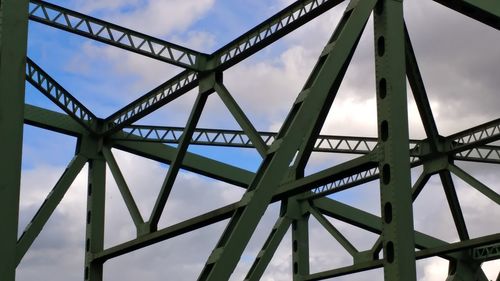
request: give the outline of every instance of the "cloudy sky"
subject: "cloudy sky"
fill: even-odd
[[[496,91],[500,86],[500,35],[497,31],[430,1],[405,1],[406,20],[440,133],[446,135],[497,118],[500,96]],[[179,72],[180,68],[67,33],[30,21],[28,55],[99,117],[106,117]],[[206,53],[212,52],[289,4],[291,0],[241,1],[219,0],[52,0],[51,2]],[[264,131],[278,130],[342,13],[346,5],[340,5],[276,43],[225,72],[224,83],[257,128]],[[20,281],[56,281],[81,280],[83,275],[86,171],[85,167],[56,211],[19,266],[17,276]],[[228,221],[224,221],[200,230],[106,262],[105,267],[105,280],[195,280]],[[322,133],[339,135],[376,136],[376,114],[374,82],[373,26],[370,19]],[[34,214],[73,156],[76,139],[29,126],[25,126],[20,225],[21,231]],[[239,188],[183,171],[177,179],[159,226],[166,226],[238,200],[244,192]],[[144,217],[149,215],[168,167],[118,150],[113,151]],[[433,177],[414,204],[415,227],[419,230],[450,242],[459,240],[438,177]],[[459,197],[471,237],[500,232],[500,207],[455,177]],[[106,235],[106,248],[134,238],[135,229],[109,171],[107,180]],[[350,257],[312,217],[310,227],[311,272],[315,272],[350,264]],[[192,91],[137,123],[173,126],[184,126],[197,92]],[[267,211],[231,279],[242,280],[275,221],[280,207],[275,203]],[[190,147],[191,151],[251,170],[257,169],[260,158],[256,151],[251,150]],[[378,187],[374,184],[366,184],[332,197],[379,215]],[[212,95],[201,117],[199,127],[240,129],[217,95]],[[262,279],[268,281],[290,280],[291,266],[290,232],[288,233]],[[458,165],[498,192],[500,192],[498,166],[457,162]],[[448,265],[443,259],[435,258],[417,262],[419,281],[445,280]],[[330,220],[360,249],[369,249],[377,237],[338,221]],[[346,156],[314,154],[307,168],[307,174],[340,162]],[[410,134],[414,138],[425,137],[416,107],[409,91]],[[61,111],[28,84],[26,98],[29,103]],[[382,270],[374,270],[338,280],[382,280]],[[500,262],[488,262],[483,267],[489,278],[494,280],[500,268]],[[417,168],[412,174],[414,182],[419,172]]]

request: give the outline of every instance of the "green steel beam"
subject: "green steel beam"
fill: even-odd
[[[335,269],[322,272],[315,273],[308,276],[303,281],[311,281],[322,280],[346,275],[360,272],[368,270],[373,269],[379,268],[383,266],[383,260],[375,260],[373,261],[368,261],[357,263],[353,265]]]
[[[17,245],[17,264],[19,264],[26,253],[47,222],[50,217],[67,192],[74,180],[87,162],[88,159],[84,156],[80,155],[75,155],[54,187],[48,195],[18,240]]]
[[[139,228],[144,222],[143,218],[132,195],[128,186],[118,165],[109,147],[103,147],[102,152],[108,166],[114,178],[121,195],[135,225],[138,233],[139,233]]]
[[[154,232],[145,234],[133,240],[123,243],[93,254],[93,260],[103,262],[107,260],[154,244],[189,232],[230,218],[238,208],[239,203],[233,203],[201,215]]]
[[[221,83],[216,83],[214,89],[236,120],[237,122],[243,130],[244,134],[248,137],[249,142],[254,146],[262,157],[263,158],[265,157],[268,147],[243,111],[239,106],[225,86]]]
[[[496,164],[500,164],[500,146],[485,145],[477,147],[471,149],[463,150],[453,155],[453,159],[463,161]]]
[[[231,219],[200,275],[198,280],[228,280],[232,273],[243,251],[268,205],[271,201],[274,193],[302,142],[306,142],[315,137],[308,133],[310,127],[322,122],[318,108],[329,107],[347,66],[374,4],[374,1],[364,1],[358,5],[349,6],[339,25],[305,85],[303,91],[299,95],[276,140],[270,148],[254,179],[247,190],[242,200],[248,203],[237,210]],[[336,77],[333,82],[331,77]]]
[[[292,281],[302,281],[304,277],[310,274],[309,242],[309,222],[310,214],[307,208],[297,200],[302,196],[295,196],[290,198],[286,201],[287,215],[292,219],[291,223],[292,227],[291,229],[292,247]],[[294,167],[290,167],[291,173],[289,177],[296,178]]]
[[[188,152],[183,163],[183,168],[192,172],[196,173],[232,184],[242,187],[246,187],[250,182],[255,173],[204,157],[193,153]],[[67,115],[26,104],[24,117],[25,123],[35,126],[56,131],[73,136],[81,136],[87,132],[82,126]],[[131,141],[110,141],[109,144],[118,149],[148,158],[159,162],[168,164],[172,161],[175,149],[169,146],[157,143],[145,143],[137,141],[133,141],[130,137]],[[120,132],[115,136],[126,133]]]
[[[484,281],[489,281],[489,280],[484,273],[481,267],[481,262],[473,261],[469,260],[459,260],[450,262],[448,270],[448,276],[446,281],[461,281],[465,280]]]
[[[311,201],[311,205],[313,206],[323,214],[373,233],[378,234],[382,234],[382,219],[379,217],[367,212],[363,211],[329,198],[319,198]],[[431,248],[446,245],[446,242],[425,234],[417,231],[412,231],[411,235],[415,236],[415,247],[421,249]],[[457,258],[460,256],[441,256],[447,259]]]
[[[414,253],[417,259],[421,259],[453,253],[469,249],[486,244],[495,243],[495,241],[500,241],[500,235],[496,234],[479,238],[448,244],[443,246],[430,249],[421,250]],[[307,276],[304,280],[311,281],[321,280],[336,277],[382,267],[383,265],[383,260],[374,260],[372,261],[360,262],[353,265],[331,270],[320,272]],[[406,276],[402,276],[402,279],[397,280],[405,280]]]
[[[87,129],[68,115],[56,112],[39,107],[27,104],[24,104],[24,123],[33,126],[68,135],[78,137],[88,133]]]
[[[412,201],[415,201],[418,196],[424,187],[427,183],[431,176],[431,175],[424,170],[414,184],[413,184],[411,193],[412,195]]]
[[[457,133],[451,135],[446,138],[446,144],[448,151],[453,152],[459,152],[463,151],[483,145],[500,140],[500,119],[496,119],[491,121]]]
[[[380,175],[380,189],[382,220],[382,231],[384,255],[384,272],[385,280],[416,280],[416,272],[414,248],[413,223],[411,192],[410,157],[408,151],[409,141],[405,65],[405,39],[403,9],[403,2],[396,0],[379,0],[374,10],[375,62],[375,67],[377,91],[377,114],[379,138],[379,146],[381,150],[381,160],[379,164]]]
[[[422,249],[415,254],[418,259],[427,258],[435,256],[442,256],[446,254],[454,253],[459,252],[465,250],[472,250],[475,248],[490,245],[496,244],[500,242],[500,233],[495,233],[497,234],[493,234],[471,239],[448,244],[431,248]]]
[[[0,150],[1,157],[0,168],[2,175],[0,179],[0,219],[2,226],[0,233],[0,281],[14,281],[16,272],[16,246],[18,234],[19,203],[23,136],[23,113],[25,85],[25,70],[28,24],[28,0],[0,0],[0,137],[1,141]]]
[[[34,21],[38,22],[66,31],[86,37],[104,43],[178,66],[193,70],[201,70],[201,63],[206,55],[196,51],[141,33],[74,11],[46,2],[38,0],[30,0],[29,18]]]
[[[189,144],[196,126],[198,122],[209,95],[214,91],[210,88],[208,89],[201,89],[195,102],[187,122],[186,126],[179,143],[175,151],[175,155],[170,163],[168,171],[162,184],[161,189],[156,201],[149,219],[147,223],[150,231],[156,231],[158,223],[160,219],[170,193],[173,187],[174,183],[182,164],[183,160],[186,155]]]
[[[418,65],[409,34],[405,25],[404,29],[405,35],[405,49],[406,69],[406,73],[420,116],[423,126],[430,144],[432,151],[437,151],[440,146],[440,139],[438,130],[433,115],[424,84]]]
[[[254,133],[249,134],[241,130],[213,129],[197,128],[190,143],[200,145],[229,146],[247,148],[256,148],[254,142],[262,142],[261,149],[262,151],[272,144],[276,138],[277,132],[255,132],[256,135],[260,141],[253,141],[250,135]],[[312,150],[320,152],[350,153],[357,154],[364,154],[368,153],[376,148],[377,138],[348,136],[324,135],[319,135]],[[119,140],[140,139],[146,142],[173,143],[178,143],[182,132],[183,127],[150,126],[146,125],[132,125],[122,128],[125,133],[118,136],[113,134],[112,139]],[[417,145],[418,140],[412,140],[412,146]]]
[[[219,71],[227,69],[232,66],[264,48],[301,26],[344,1],[345,0],[298,0],[271,17],[234,40],[213,53],[210,57],[209,62],[209,67],[215,67]]]
[[[103,251],[104,245],[105,215],[106,179],[106,163],[101,151],[102,149],[102,141],[89,138],[83,138],[79,144],[78,151],[82,154],[89,158],[87,197],[86,226],[85,243],[85,254],[84,277],[85,281],[103,281],[103,262],[98,260],[93,260],[93,255]]]
[[[227,69],[247,57],[261,50],[282,37],[342,2],[344,0],[299,0],[292,4],[232,42],[216,51],[211,55],[207,63],[209,68],[217,67],[217,73]],[[104,129],[107,134],[117,131],[127,125],[129,125],[166,104],[197,86],[197,72],[186,70],[146,94],[140,98],[121,109],[114,114],[106,118]]]
[[[315,207],[310,205],[309,207],[309,211],[314,217],[335,239],[353,258],[357,256],[359,252],[356,248],[339,230],[318,211]]]
[[[249,270],[244,280],[245,281],[258,281],[260,280],[279,245],[286,233],[289,228],[291,223],[291,219],[285,215],[280,215],[272,229],[270,233]]]
[[[491,260],[500,259],[500,243],[496,243],[496,244],[487,245],[487,246],[478,247],[473,249],[472,254],[473,259],[483,262],[489,261]]]
[[[65,89],[29,58],[27,58],[26,71],[26,80],[36,88],[43,94],[64,111],[85,127],[93,132],[96,132],[97,120],[98,118],[88,109]]]
[[[500,7],[496,1],[486,0],[433,0],[436,2],[465,15],[469,17],[479,21],[496,29],[500,31]]]
[[[146,234],[130,241],[114,246],[103,251],[93,254],[93,259],[102,261],[103,262],[107,260],[154,244],[192,231],[224,220],[230,218],[238,208],[246,203],[241,201],[217,209],[196,217],[187,220],[165,228],[152,233]],[[313,199],[312,204],[323,214],[366,230],[377,234],[381,234],[381,218],[374,215],[328,198]],[[419,232],[415,232],[416,242],[416,247],[422,249],[431,248],[446,245],[446,242],[440,240]],[[442,257],[451,260],[461,258],[461,256],[456,254],[442,255]],[[273,202],[277,201],[280,199],[274,198]]]
[[[485,185],[466,172],[464,170],[453,164],[448,165],[448,170],[460,178],[465,182],[475,189],[480,192],[498,205],[500,205],[500,195],[496,192]]]
[[[118,131],[124,127],[131,124],[158,109],[164,105],[181,96],[198,86],[198,73],[193,71],[186,70],[177,75],[150,91],[108,117],[104,121],[103,129],[105,134],[108,135]]]
[[[469,236],[466,224],[463,215],[454,184],[450,173],[447,169],[439,172],[439,174],[450,210],[451,211],[454,222],[457,229],[460,240],[468,240]]]
[[[500,146],[481,144],[487,142],[492,142],[490,138],[476,143],[469,140],[468,145],[451,142],[448,140],[440,140],[439,147],[454,147],[451,149],[445,149],[442,153],[449,153],[455,160],[484,163],[500,164]],[[313,151],[322,152],[356,154],[366,154],[376,149],[378,138],[349,136],[325,135],[319,135],[312,149]],[[130,140],[147,142],[170,143],[178,143],[183,129],[182,127],[139,125],[130,125],[123,128],[123,131],[112,136],[112,140]],[[255,147],[246,133],[240,130],[213,129],[197,128],[194,133],[191,144],[199,145],[220,146],[251,148]],[[412,163],[422,157],[427,158],[439,157],[440,155],[427,151],[423,152],[420,148],[427,145],[428,140],[410,140],[410,152]],[[270,146],[276,137],[277,133],[273,132],[258,132],[265,145]],[[495,134],[493,140],[499,136]]]
[[[255,173],[243,169],[192,153],[188,152],[184,158],[182,164],[182,168],[195,173],[241,187],[247,187]],[[108,144],[115,148],[166,164],[170,164],[173,160],[175,156],[175,148],[161,144],[124,141],[114,141]]]

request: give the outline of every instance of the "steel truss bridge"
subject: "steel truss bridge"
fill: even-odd
[[[458,166],[457,160],[500,165],[500,118],[449,136],[441,136],[437,128],[404,19],[402,0],[351,0],[310,75],[295,101],[279,132],[258,132],[225,86],[222,73],[226,70],[339,4],[342,0],[298,0],[213,53],[205,54],[71,10],[40,0],[0,0],[0,140],[1,169],[0,186],[0,280],[15,280],[16,268],[85,164],[89,164],[85,245],[85,263],[81,273],[84,280],[98,281],[103,279],[103,264],[108,260],[229,218],[226,228],[198,277],[200,281],[228,280],[269,204],[280,200],[282,208],[273,228],[244,280],[259,280],[288,229],[292,232],[292,273],[294,281],[320,280],[383,267],[385,280],[416,280],[415,260],[436,256],[449,260],[449,280],[487,280],[480,266],[484,262],[500,258],[500,232],[470,239],[451,174],[456,175],[490,200],[500,205],[500,195]],[[100,118],[68,92],[57,80],[26,56],[28,20],[37,22],[186,69],[105,119]],[[319,135],[363,30],[371,14],[374,22],[378,138],[325,135]],[[18,235],[18,225],[23,123],[79,138],[76,153],[64,172],[22,234]],[[180,168],[244,188],[245,192],[239,201],[159,230],[158,223]],[[111,148],[122,150],[167,164],[169,168],[151,214],[146,218],[141,214],[113,155]],[[460,241],[450,243],[414,230],[412,204],[432,176],[440,178]],[[110,248],[104,248],[105,166],[110,169],[137,230],[136,238]],[[352,265],[311,274],[309,269],[308,220],[312,214],[352,257]],[[254,173],[187,151],[188,145],[207,145],[256,149],[262,157],[261,167]],[[135,122],[196,88],[198,93],[185,127],[139,126]],[[379,181],[381,218],[326,196],[371,181]],[[500,2],[484,0],[433,0],[448,8],[496,29],[500,29]],[[208,97],[217,94],[240,125],[241,130],[199,129],[197,124]],[[370,250],[360,251],[325,217],[332,217],[378,235],[378,239]],[[306,176],[304,170],[312,151],[357,154],[356,158]],[[411,87],[427,137],[422,140],[409,140],[406,79]],[[64,114],[24,103],[25,80],[63,110]],[[412,187],[410,168],[423,165],[423,171]]]

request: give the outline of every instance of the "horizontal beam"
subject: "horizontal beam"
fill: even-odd
[[[382,225],[381,218],[370,213],[363,211],[329,198],[319,198],[313,200],[311,203],[320,213],[347,223],[376,234],[381,234],[382,230]],[[439,247],[447,244],[447,242],[438,239],[415,230],[415,246],[420,249],[423,249]],[[453,258],[453,256],[448,256],[444,255],[441,257],[448,259]]]
[[[98,118],[88,109],[65,89],[51,77],[40,67],[29,58],[27,58],[26,69],[26,80],[36,88],[65,112],[81,124],[86,128],[92,131],[95,131],[97,125],[96,123]]]
[[[290,196],[295,195],[312,190],[324,185],[329,185],[333,182],[347,178],[367,170],[377,167],[378,163],[374,158],[375,154],[367,154],[326,169],[291,182],[285,183],[281,185],[276,193],[275,197],[277,196],[282,199]]]
[[[77,12],[49,3],[38,0],[30,0],[29,18],[34,21],[38,22],[66,31],[133,52],[188,69],[195,70],[200,70],[201,57],[206,55],[196,51],[141,33]],[[175,10],[175,5],[171,7]]]
[[[372,151],[377,146],[377,138],[364,137],[344,136],[320,135],[318,138],[314,147],[314,151],[343,153],[364,154]],[[191,144],[201,145],[226,146],[250,148],[255,148],[247,134],[241,130],[209,129],[201,128],[197,128],[194,133]],[[113,136],[113,139],[118,140],[138,139],[148,142],[173,143],[178,143],[183,132],[183,127],[148,126],[144,125],[132,125],[122,128],[126,134],[120,134],[120,136]],[[258,132],[261,138],[268,147],[275,141],[277,133],[273,132]],[[411,145],[416,145],[418,141],[414,140]]]
[[[451,135],[447,137],[445,141],[447,150],[452,153],[456,153],[472,149],[473,148],[477,148],[483,145],[500,140],[500,119],[496,119],[491,121],[471,128]]]
[[[458,160],[472,162],[486,163],[495,164],[500,164],[500,146],[485,145],[461,151],[453,155],[454,160]]]
[[[269,45],[301,26],[344,1],[345,0],[298,0],[242,35],[216,51],[210,56],[213,66],[219,71],[227,69]]]
[[[360,272],[364,271],[378,268],[383,267],[383,260],[375,260],[371,261],[366,261],[357,263],[353,265],[326,271],[316,273],[308,275],[303,278],[304,281],[314,281],[327,279]]]
[[[436,2],[465,15],[476,20],[481,22],[494,28],[500,30],[500,5],[498,5],[498,2],[490,0],[433,0]]]
[[[80,137],[88,132],[83,126],[68,115],[61,113],[56,112],[39,107],[27,104],[25,104],[24,109],[24,123],[30,125],[64,134],[76,137]]]
[[[147,246],[181,235],[189,232],[221,221],[230,218],[238,207],[238,203],[234,203],[204,214],[154,232],[152,233],[146,234],[135,239],[107,249],[100,253],[95,254],[93,258],[95,260],[103,261],[122,255]]]
[[[488,245],[496,244],[500,243],[500,233],[495,233],[497,234],[493,234],[471,239],[448,244],[436,247],[419,250],[416,254],[417,259],[427,258],[435,256],[441,256],[452,253],[465,250],[472,250],[474,253],[474,249],[478,247],[482,247]]]
[[[497,243],[493,244],[480,247],[473,249],[472,254],[473,259],[483,262],[496,259],[500,259],[500,243]]]
[[[444,254],[456,252],[473,248],[479,245],[492,243],[492,241],[500,241],[500,235],[496,234],[479,238],[449,244],[439,247],[419,251],[415,252],[417,260],[435,256],[439,256]],[[322,280],[364,271],[383,267],[385,261],[381,260],[374,260],[372,261],[365,261],[357,263],[353,265],[316,273],[307,276],[302,280],[313,281]]]
[[[464,142],[456,142],[461,140],[456,134],[449,137],[452,139],[457,137],[457,141],[448,141],[448,147],[452,146],[452,152],[457,154],[453,157],[458,160],[477,162],[494,163],[500,163],[500,146],[490,146],[482,144],[489,142],[493,139],[499,137],[496,133],[495,127],[491,127],[489,137],[482,137],[480,141],[466,144],[465,140],[469,142],[471,137],[467,130],[461,133]],[[321,152],[359,154],[365,154],[374,150],[377,146],[377,138],[369,137],[343,136],[329,135],[319,135],[312,151]],[[114,135],[111,137],[115,140],[138,140],[146,142],[171,143],[178,143],[183,131],[183,127],[138,125],[130,125],[123,128],[124,134]],[[196,128],[190,144],[199,145],[220,146],[250,148],[255,148],[248,136],[241,130],[214,129],[200,128]],[[417,148],[428,140],[410,140],[410,153],[414,158],[421,155]],[[258,132],[258,133],[266,145],[270,146],[275,139],[277,133],[273,132]],[[412,163],[418,159],[413,158]],[[475,131],[472,127],[471,131]],[[482,134],[486,136],[486,132]]]
[[[218,180],[241,187],[246,187],[254,176],[254,173],[237,167],[233,166],[208,158],[192,153],[188,152],[184,158],[182,164],[182,168],[189,171]],[[168,164],[173,160],[176,149],[166,145],[155,143],[149,143],[125,141],[113,141],[109,144],[115,148],[153,160]]]
[[[120,130],[124,127],[131,124],[168,103],[198,86],[198,73],[196,72],[186,70],[137,99],[104,120],[104,133],[108,135]]]

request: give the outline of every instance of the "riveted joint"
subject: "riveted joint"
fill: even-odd
[[[439,172],[447,169],[449,165],[451,160],[447,155],[443,155],[443,156],[438,157],[431,160],[424,160],[424,171],[429,174],[435,174]]]
[[[215,85],[218,84],[222,84],[223,80],[223,76],[222,72],[217,72],[213,71],[213,72],[204,73],[200,73],[199,78],[199,92],[201,93],[205,93],[210,94],[214,92]]]
[[[82,155],[89,159],[97,159],[102,157],[101,153],[104,146],[104,141],[102,137],[98,137],[87,135],[78,139],[77,147],[75,153],[78,154]]]
[[[281,145],[283,141],[282,139],[276,139],[271,145],[266,153],[271,154],[277,151]]]
[[[213,264],[217,262],[219,260],[224,249],[224,247],[221,247],[214,249],[209,257],[207,261],[207,264]]]
[[[336,41],[332,42],[326,45],[323,50],[320,56],[325,56],[329,54],[335,47],[336,43]]]
[[[241,206],[244,206],[248,204],[251,200],[254,195],[254,191],[249,191],[245,193],[239,202],[240,207]]]

